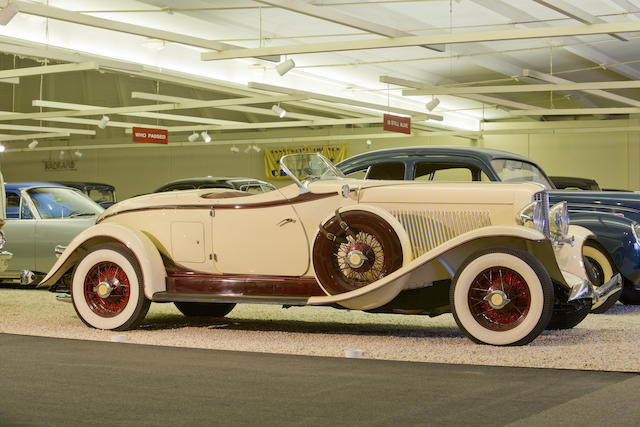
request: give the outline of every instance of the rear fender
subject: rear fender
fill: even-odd
[[[166,291],[166,271],[160,253],[151,240],[142,232],[117,223],[110,222],[97,224],[85,230],[72,240],[46,276],[37,287],[50,287],[59,281],[62,276],[74,267],[91,248],[97,245],[110,242],[117,242],[127,248],[137,259],[142,274],[145,296],[150,300],[155,292]]]

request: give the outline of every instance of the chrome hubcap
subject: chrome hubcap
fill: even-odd
[[[94,287],[93,291],[101,298],[108,298],[111,294],[111,293],[115,288],[116,287],[107,282],[103,281],[101,281]]]
[[[368,259],[362,251],[353,249],[349,252],[346,258],[347,264],[352,268],[360,268]]]
[[[483,299],[488,302],[490,306],[494,309],[502,309],[511,301],[503,291],[499,290],[495,290],[490,293],[486,295]]]

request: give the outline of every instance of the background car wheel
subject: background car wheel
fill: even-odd
[[[186,316],[191,317],[191,316],[216,317],[223,317],[233,310],[236,304],[234,303],[208,303],[186,302],[174,302],[174,304],[179,311]]]
[[[84,323],[93,328],[111,330],[126,330],[135,328],[145,316],[151,303],[144,295],[139,266],[134,256],[121,246],[116,244],[104,244],[91,249],[77,265],[74,270],[71,289],[73,304],[77,314]]]
[[[570,329],[578,325],[591,311],[591,300],[588,300],[577,306],[567,306],[554,309],[551,319],[546,328],[548,330],[559,330]]]
[[[383,277],[400,268],[403,263],[403,252],[401,242],[392,227],[382,218],[372,213],[365,211],[348,211],[340,214],[341,218],[346,222],[355,236],[351,235],[341,228],[339,221],[335,216],[324,225],[325,230],[337,236],[348,239],[346,244],[331,240],[321,233],[316,237],[313,247],[313,263],[316,276],[321,285],[329,294],[334,295],[354,290],[367,285]]]
[[[614,265],[610,261],[604,250],[595,242],[591,241],[587,241],[583,248],[583,255],[586,259],[585,266],[590,279],[593,284],[597,286],[601,286],[613,277],[617,272]],[[606,312],[616,303],[622,292],[622,289],[609,297],[605,300],[592,307],[591,312],[595,314],[600,314]]]
[[[468,258],[458,270],[450,289],[450,301],[453,315],[459,327],[473,342],[494,345],[523,345],[532,341],[545,329],[552,315],[554,299],[554,292],[551,279],[541,263],[529,253],[516,248],[496,248],[477,252]]]
[[[640,305],[640,291],[626,286],[622,288],[622,293],[620,297],[621,302],[626,305]]]

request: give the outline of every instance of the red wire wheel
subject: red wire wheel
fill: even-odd
[[[495,266],[486,269],[476,276],[468,292],[468,304],[471,312],[476,321],[484,327],[493,331],[504,331],[512,329],[519,325],[526,317],[531,306],[531,295],[528,284],[519,273],[507,267]]]
[[[335,216],[323,226],[330,233],[348,240],[336,241],[331,240],[322,233],[318,233],[313,246],[313,263],[316,276],[325,291],[331,295],[339,294],[357,289],[376,281],[401,267],[403,263],[402,246],[398,237],[392,227],[382,218],[372,213],[365,211],[348,211],[340,214],[343,221],[347,223],[352,233],[348,233],[340,225],[339,221]]]
[[[87,305],[92,312],[101,317],[108,318],[113,317],[121,313],[127,305],[130,295],[130,282],[125,272],[118,264],[108,261],[97,263],[92,267],[87,274],[84,281],[84,295]]]

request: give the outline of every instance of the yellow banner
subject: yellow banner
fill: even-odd
[[[266,149],[264,155],[266,174],[267,179],[287,179],[287,175],[281,170],[279,162],[281,157],[287,154],[304,153],[319,153],[328,158],[331,162],[335,164],[345,159],[346,157],[346,149],[345,145],[324,145],[320,146],[289,147],[281,148]]]

